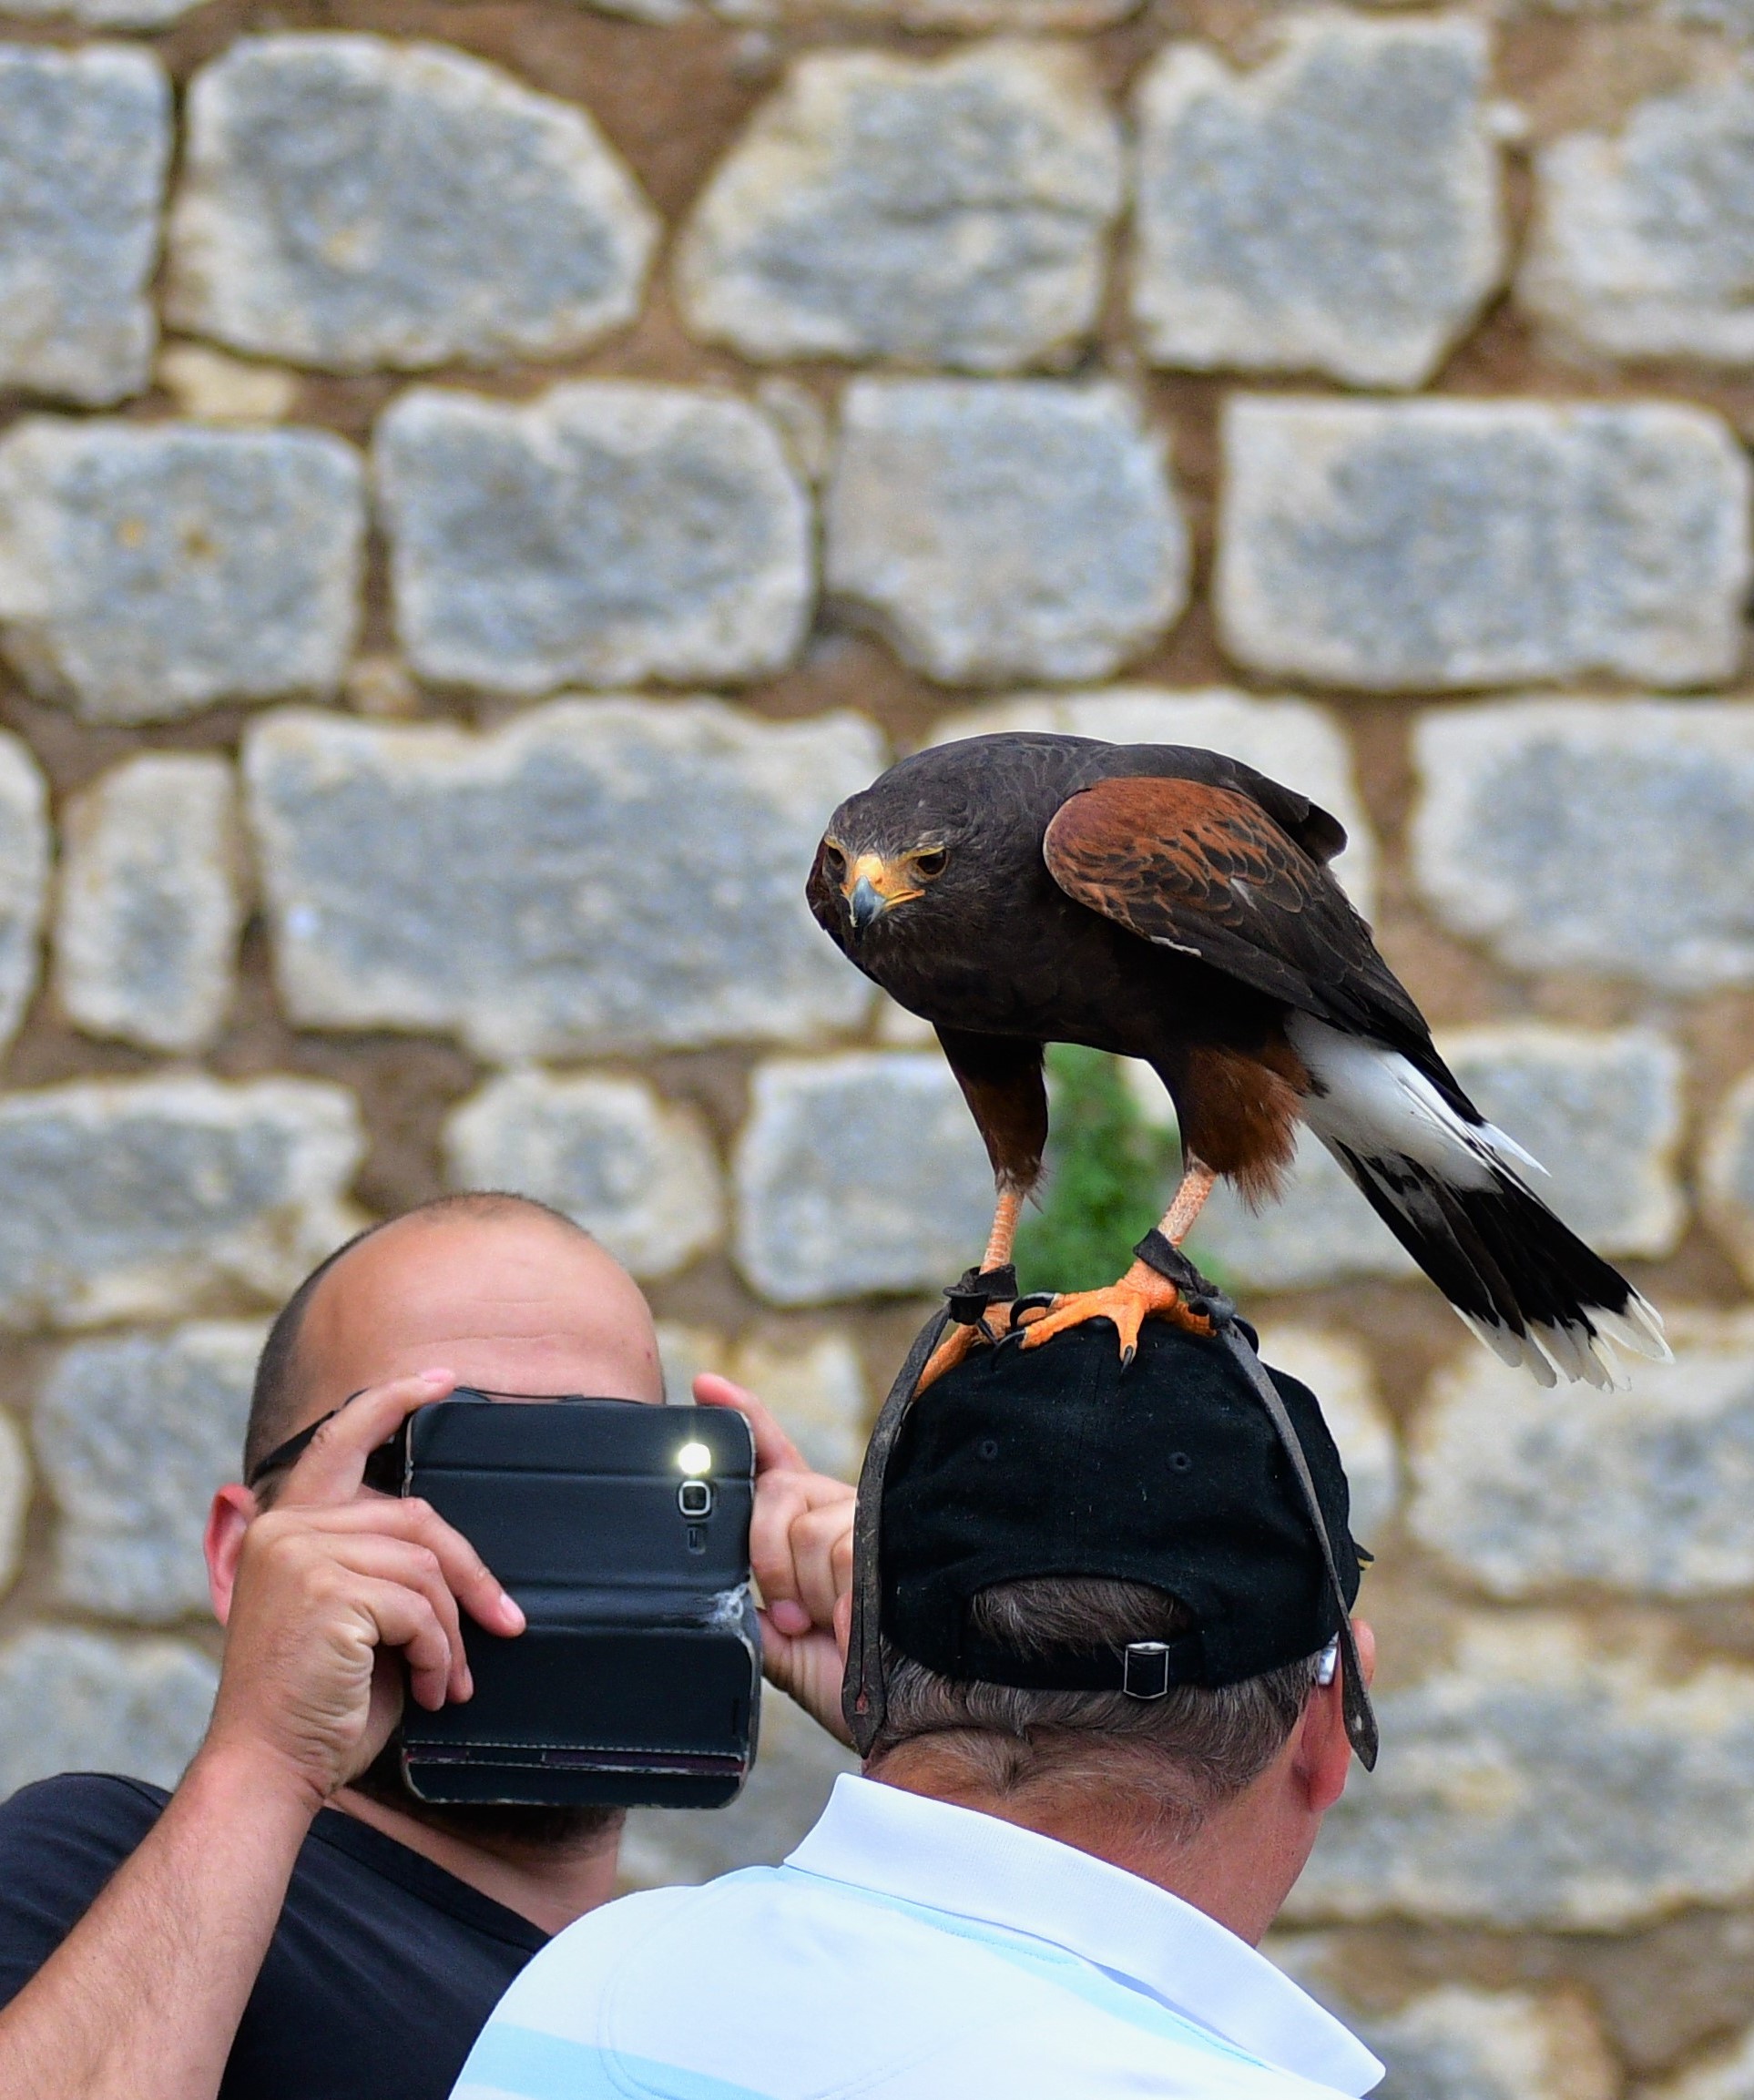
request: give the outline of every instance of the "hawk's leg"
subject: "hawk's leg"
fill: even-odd
[[[953,1324],[928,1360],[915,1392],[922,1391],[966,1356],[977,1343],[994,1341],[1004,1328],[992,1326],[994,1310],[990,1308],[987,1315],[973,1325]],[[1003,1189],[998,1197],[994,1221],[981,1267],[984,1273],[1009,1265],[1024,1198],[1021,1190]]]
[[[1106,1288],[1060,1295],[1051,1309],[1028,1320],[1023,1347],[1036,1347],[1053,1335],[1096,1318],[1109,1318],[1117,1328],[1123,1363],[1129,1362],[1136,1351],[1140,1327],[1148,1315],[1166,1318],[1199,1336],[1213,1332],[1210,1320],[1186,1308],[1174,1283],[1137,1259],[1123,1277]],[[1219,1177],[1215,1171],[1191,1159],[1176,1196],[1156,1229],[1178,1247],[1192,1227]]]

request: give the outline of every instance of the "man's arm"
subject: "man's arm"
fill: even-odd
[[[0,2090],[42,2100],[204,2100],[217,2093],[240,2019],[271,1939],[302,1840],[318,1809],[382,1748],[400,1709],[399,1648],[407,1656],[413,1696],[430,1708],[470,1691],[460,1636],[458,1601],[494,1632],[519,1631],[523,1616],[464,1540],[423,1504],[372,1497],[355,1502],[366,1456],[413,1410],[450,1390],[449,1373],[430,1373],[372,1389],[327,1422],[288,1479],[279,1504],[250,1524],[240,1561],[219,1690],[208,1735],[169,1805],[57,1950],[0,2015]]]

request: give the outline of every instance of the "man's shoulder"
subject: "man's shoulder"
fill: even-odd
[[[169,1798],[166,1790],[138,1779],[97,1772],[69,1772],[25,1785],[0,1803],[0,1850],[74,1845],[125,1856],[154,1825]]]
[[[517,1979],[476,2044],[456,2100],[513,2095],[524,2100],[593,2100],[672,2093],[681,2082],[718,2099],[807,2100],[855,2080],[871,2093],[913,2100],[1052,2089],[1077,2100],[1149,2090],[1199,2100],[1335,2100],[1328,2089],[1247,2054],[1157,2000],[1052,1944],[789,1869],[753,1869],[695,1889],[673,1889],[621,1900],[569,1926]]]
[[[142,1781],[114,1775],[74,1772],[26,1785],[0,1804],[0,2005],[7,2003],[60,1943],[111,1877],[154,1825],[168,1796]]]

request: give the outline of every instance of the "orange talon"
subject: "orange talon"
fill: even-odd
[[[1189,1332],[1205,1337],[1215,1331],[1209,1319],[1188,1310],[1175,1284],[1144,1263],[1137,1261],[1122,1279],[1102,1289],[1062,1294],[1044,1315],[1028,1321],[1021,1346],[1026,1349],[1038,1347],[1053,1336],[1099,1317],[1110,1320],[1117,1328],[1123,1364],[1131,1363],[1144,1319],[1152,1316],[1168,1319]]]
[[[929,1358],[915,1388],[916,1396],[966,1358],[977,1342],[988,1341],[993,1338],[984,1331],[984,1327],[955,1324],[942,1339]]]

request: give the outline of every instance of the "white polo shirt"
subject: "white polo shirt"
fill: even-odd
[[[1136,1876],[1033,1831],[862,1779],[842,1776],[819,1824],[781,1867],[745,1870],[703,1886],[633,1895],[588,1914],[556,1937],[513,1984],[471,2052],[454,2100],[1139,2100],[1147,2094],[1228,2100],[1356,2100],[1382,2077],[1382,2066],[1359,2042],[1253,1949],[1191,1906]]]

